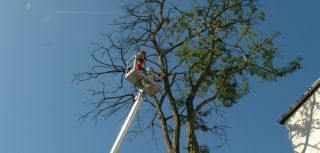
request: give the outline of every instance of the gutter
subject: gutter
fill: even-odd
[[[288,111],[279,118],[278,121],[280,124],[284,125],[287,119],[306,101],[320,86],[320,76],[307,91],[290,107]]]

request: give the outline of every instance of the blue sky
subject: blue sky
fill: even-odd
[[[92,84],[75,85],[71,83],[72,74],[86,70],[91,66],[92,62],[89,58],[90,51],[96,48],[90,43],[104,40],[100,33],[110,32],[114,28],[108,24],[121,15],[121,11],[118,6],[116,0],[54,0],[0,0],[0,139],[0,153],[100,153],[109,151],[124,119],[119,116],[108,120],[102,120],[97,123],[89,119],[83,122],[78,120],[79,115],[87,110],[84,104],[91,98],[86,89],[95,86]],[[284,126],[278,124],[277,120],[304,92],[319,76],[319,70],[320,64],[318,59],[320,55],[319,46],[320,24],[319,9],[320,1],[316,0],[303,1],[293,0],[270,1],[264,0],[260,2],[266,10],[266,21],[258,27],[267,34],[274,30],[278,30],[283,33],[278,40],[282,54],[278,60],[287,61],[298,55],[303,56],[303,69],[285,78],[273,83],[268,83],[255,80],[251,93],[233,107],[224,110],[227,119],[226,123],[231,127],[227,129],[228,141],[227,146],[212,152],[231,153],[239,152],[254,153],[267,153],[274,152],[289,153],[293,152]],[[146,132],[133,141],[126,141],[121,147],[120,152],[164,152],[160,136],[157,145],[148,141],[150,137]],[[200,140],[214,143],[211,137],[201,137]]]

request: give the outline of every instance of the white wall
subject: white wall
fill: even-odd
[[[320,97],[320,90],[318,89],[305,101],[303,105],[302,105],[289,117],[285,123],[287,129],[289,133],[289,137],[292,143],[292,146],[295,153],[320,153]]]

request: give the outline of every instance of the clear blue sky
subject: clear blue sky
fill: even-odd
[[[100,121],[96,124],[90,119],[83,122],[78,121],[78,116],[86,110],[84,103],[90,100],[89,93],[85,90],[95,85],[88,84],[78,86],[71,83],[72,74],[83,71],[89,68],[92,62],[89,58],[90,51],[96,48],[89,43],[104,40],[100,33],[110,32],[112,28],[109,24],[122,13],[117,5],[118,1],[113,0],[0,0],[0,139],[0,153],[101,153],[109,151],[122,124],[124,118],[118,117],[105,121]],[[279,124],[277,120],[304,92],[319,76],[320,38],[320,19],[319,0],[302,1],[294,0],[271,1],[263,0],[261,2],[266,11],[266,21],[259,27],[266,33],[276,30],[282,31],[282,35],[278,40],[282,54],[280,60],[286,61],[300,54],[304,57],[303,64],[304,68],[298,72],[286,78],[274,83],[268,83],[257,81],[253,85],[251,93],[230,109],[224,109],[227,119],[226,123],[232,128],[227,129],[228,143],[223,148],[211,152],[228,153],[268,153],[272,152],[287,153],[293,153],[285,127]],[[158,145],[148,142],[150,135],[146,132],[134,141],[126,141],[121,147],[120,152],[149,152],[160,153],[164,152],[161,137],[158,138]],[[200,138],[213,144],[213,138]]]

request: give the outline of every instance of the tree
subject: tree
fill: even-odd
[[[212,115],[222,108],[230,107],[249,92],[250,84],[249,80],[255,77],[267,81],[274,81],[301,68],[300,64],[301,58],[297,57],[285,65],[276,65],[275,59],[279,54],[278,47],[274,40],[280,33],[275,32],[269,36],[264,37],[256,26],[264,20],[264,12],[256,0],[193,0],[180,2],[165,0],[129,0],[123,2],[122,8],[125,15],[114,23],[118,30],[106,35],[107,43],[96,43],[98,49],[92,52],[92,57],[96,64],[92,69],[87,72],[75,74],[75,79],[81,82],[93,79],[103,79],[107,87],[103,86],[101,90],[92,90],[93,95],[98,97],[97,101],[92,103],[92,109],[82,116],[85,117],[91,115],[95,118],[112,115],[118,111],[122,111],[132,104],[134,96],[134,87],[127,89],[131,86],[123,79],[127,65],[126,61],[140,49],[148,52],[148,65],[159,70],[164,76],[161,82],[163,88],[160,93],[153,97],[147,97],[146,101],[149,106],[144,106],[141,114],[151,114],[151,117],[146,115],[139,121],[137,131],[141,132],[149,129],[156,130],[161,130],[165,147],[168,153],[179,153],[182,148],[186,148],[189,153],[210,152],[209,144],[198,144],[197,134],[211,132],[223,138],[223,126],[215,125],[208,121],[207,117]],[[186,138],[186,145],[182,146],[181,138]],[[145,124],[139,123],[143,120]]]

